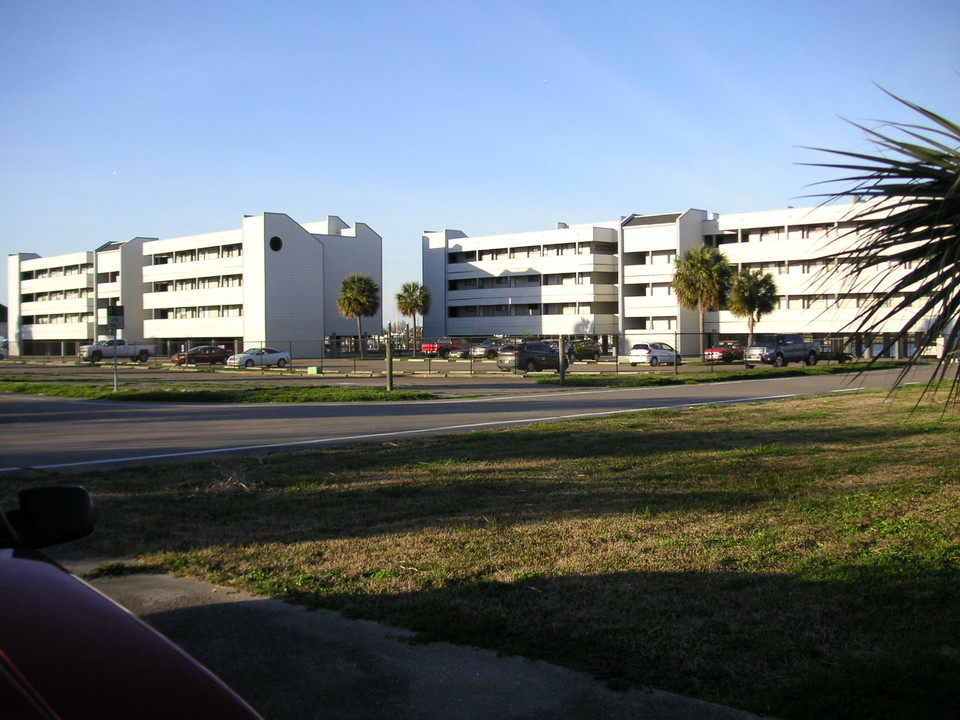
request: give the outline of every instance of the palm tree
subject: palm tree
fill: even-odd
[[[414,281],[404,283],[396,297],[397,308],[403,316],[412,318],[413,324],[413,343],[414,355],[416,355],[417,343],[417,325],[416,318],[418,314],[422,316],[428,314],[431,306],[431,297],[428,289],[420,283]]]
[[[371,317],[376,314],[380,306],[379,292],[380,288],[372,278],[358,273],[354,273],[344,278],[341,284],[339,297],[337,303],[340,314],[345,318],[353,317],[357,318],[358,338],[360,349],[360,358],[364,357],[363,339],[361,317]]]
[[[903,312],[908,320],[893,334],[892,345],[914,332],[919,333],[918,348],[901,374],[901,381],[923,348],[934,346],[943,335],[946,351],[939,360],[934,380],[943,380],[960,338],[960,284],[956,283],[960,268],[960,125],[885,91],[889,96],[925,118],[928,125],[886,122],[884,132],[851,122],[867,135],[879,154],[810,148],[846,158],[842,163],[809,163],[815,166],[842,170],[853,174],[826,183],[843,185],[841,191],[822,196],[832,200],[852,195],[862,199],[849,219],[854,228],[842,237],[857,236],[852,247],[829,255],[834,271],[852,287],[873,291],[868,306],[861,308],[856,320],[856,331],[870,334],[879,330],[884,322]],[[951,397],[955,399],[960,389],[960,364],[952,382]],[[879,276],[887,281],[882,286],[876,281]],[[890,276],[890,268],[898,271]]]
[[[681,259],[677,260],[672,285],[677,297],[677,301],[681,308],[699,311],[700,353],[703,353],[704,317],[707,312],[721,309],[724,305],[731,274],[731,269],[727,258],[715,248],[703,245],[687,250]]]
[[[755,323],[760,321],[761,317],[774,311],[777,306],[777,289],[773,276],[768,273],[763,273],[759,270],[745,268],[733,277],[730,286],[727,297],[726,306],[736,317],[746,317],[748,324],[748,346],[753,344]]]

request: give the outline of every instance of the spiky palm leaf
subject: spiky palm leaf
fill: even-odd
[[[876,155],[818,148],[810,148],[849,159],[844,163],[813,163],[809,165],[847,171],[853,174],[826,182],[831,185],[844,184],[844,190],[823,196],[832,201],[853,195],[864,200],[848,220],[854,228],[840,237],[857,237],[852,246],[828,256],[835,268],[850,288],[872,293],[871,301],[857,316],[855,331],[869,334],[878,330],[885,322],[902,313],[907,318],[899,330],[893,333],[893,344],[917,331],[922,339],[911,362],[915,362],[922,347],[933,346],[942,335],[948,352],[938,362],[936,380],[943,380],[960,338],[960,286],[957,276],[960,271],[960,125],[884,90],[894,99],[926,118],[932,125],[890,122],[881,126],[895,131],[872,129],[857,123],[850,123],[864,132],[878,151]],[[951,385],[954,399],[960,387],[960,365]],[[891,267],[908,268],[901,276],[890,275]]]

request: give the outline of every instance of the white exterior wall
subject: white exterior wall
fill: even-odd
[[[85,341],[92,333],[94,301],[93,252],[80,252],[44,258],[32,253],[11,254],[8,258],[9,305],[8,309],[9,351],[12,357],[20,355],[25,340],[76,342]],[[35,318],[37,322],[23,324],[23,317]],[[39,277],[24,279],[23,273],[32,273]]]
[[[115,333],[131,342],[142,342],[148,337],[144,334],[143,283],[143,270],[144,258],[142,250],[143,243],[150,239],[138,237],[126,242],[106,245],[95,253],[95,271],[97,280],[95,285],[96,307],[95,325],[89,336],[91,340],[112,337],[113,331],[108,328],[107,305],[118,304],[124,308],[124,328]],[[118,279],[105,282],[100,281],[103,274],[118,272]]]
[[[677,347],[683,355],[700,353],[699,334],[699,313],[682,309],[678,306],[672,286],[676,260],[688,250],[703,243],[703,223],[707,214],[700,210],[688,210],[683,212],[660,215],[632,216],[623,224],[622,281],[622,330],[625,349],[640,341],[661,341]]]
[[[780,297],[780,307],[757,324],[755,332],[796,332],[820,336],[853,334],[859,309],[907,268],[881,267],[870,276],[860,275],[857,288],[851,288],[838,276],[827,273],[823,257],[851,246],[856,237],[845,236],[854,205],[838,205],[715,215],[696,209],[658,215],[631,215],[620,222],[541,232],[468,238],[458,231],[430,232],[423,235],[423,278],[433,297],[433,309],[424,321],[424,335],[547,334],[606,333],[604,323],[598,315],[448,318],[448,309],[460,305],[496,302],[511,305],[529,302],[585,303],[609,297],[619,304],[619,316],[613,315],[614,332],[621,333],[624,348],[640,340],[658,340],[678,345],[684,356],[700,354],[699,312],[680,309],[671,286],[677,259],[690,248],[722,239],[718,246],[736,269],[755,268],[773,275]],[[528,273],[579,273],[606,266],[608,258],[591,258],[578,255],[536,258],[524,263],[513,257],[483,260],[480,254],[450,264],[448,254],[517,247],[525,243],[545,245],[575,237],[578,242],[592,231],[620,226],[619,283],[585,288],[574,284],[554,287],[478,289],[457,289],[457,281],[472,278],[499,278]],[[724,311],[705,314],[704,333],[747,338],[747,320]],[[905,325],[907,312],[888,319],[878,332],[895,332]]]
[[[379,335],[383,329],[383,307],[393,299],[383,297],[382,258],[382,237],[365,224],[357,223],[351,227],[335,216],[331,216],[325,221],[303,225],[322,246],[325,259],[321,301],[317,308],[322,309],[325,335],[355,336],[357,331],[356,318],[346,318],[340,315],[337,303],[342,282],[349,275],[357,273],[371,277],[381,290],[381,302],[379,311],[371,318],[362,318],[361,324],[364,334]]]
[[[196,338],[198,343],[215,338],[243,338],[244,315],[225,316],[203,309],[217,307],[222,314],[224,307],[244,307],[246,282],[244,234],[242,229],[146,242],[143,246],[143,280],[144,336],[151,340]],[[220,283],[224,278],[241,277],[243,283],[227,287],[199,287],[204,278],[217,278]],[[202,259],[179,259],[176,254],[195,252],[205,250],[218,256]],[[243,247],[243,253],[224,256],[224,249]],[[198,315],[194,317],[176,317],[177,313]],[[169,313],[169,317],[160,318],[155,315]],[[169,262],[158,262],[169,257]]]
[[[433,308],[424,320],[424,337],[439,336],[602,334],[616,333],[617,324],[617,255],[618,237],[615,223],[569,227],[547,231],[469,238],[459,231],[424,233],[424,283],[431,293]],[[609,254],[593,252],[596,242],[610,246]],[[451,254],[467,253],[462,262],[451,262]]]
[[[851,287],[838,276],[830,274],[821,258],[856,243],[856,236],[845,236],[849,228],[840,224],[856,209],[853,205],[845,204],[721,215],[704,223],[704,235],[723,235],[737,240],[720,244],[718,249],[728,258],[736,270],[748,267],[770,273],[778,288],[779,308],[756,324],[755,332],[798,332],[824,335],[854,332],[860,307],[870,294],[889,286],[890,282],[907,270],[888,267],[858,278],[858,288]],[[720,334],[747,334],[747,321],[726,311],[714,314],[715,327]],[[887,320],[878,330],[882,332],[894,332],[902,328],[907,319],[906,312]]]
[[[245,217],[240,229],[167,239],[138,238],[122,243],[108,243],[95,251],[46,258],[24,253],[9,256],[11,355],[21,355],[21,338],[15,331],[22,316],[86,312],[86,322],[34,324],[23,327],[23,340],[84,341],[107,335],[107,306],[122,303],[126,328],[117,334],[129,340],[166,344],[220,342],[228,345],[272,345],[291,352],[294,357],[317,357],[322,354],[324,337],[334,331],[342,335],[356,334],[356,320],[339,317],[336,305],[342,278],[356,271],[370,276],[382,287],[382,238],[364,223],[351,227],[335,216],[304,227],[281,213]],[[86,298],[21,302],[24,296],[84,287]],[[89,266],[83,274],[21,280],[22,273],[80,265]],[[382,311],[364,321],[364,331],[378,336],[382,329]]]
[[[268,213],[244,217],[241,229],[149,243],[143,251],[150,256],[204,248],[242,246],[242,253],[236,256],[145,266],[143,275],[147,285],[203,277],[242,277],[242,284],[224,287],[146,293],[144,303],[148,310],[176,307],[196,308],[241,307],[242,315],[147,320],[147,326],[157,338],[234,338],[243,346],[270,346],[289,351],[295,357],[320,357],[325,337],[335,332],[341,335],[356,334],[356,320],[339,317],[336,304],[342,279],[355,271],[371,276],[378,285],[382,285],[382,238],[363,223],[351,228],[333,215],[324,222],[301,225],[283,213]],[[382,311],[371,318],[364,318],[364,331],[378,335],[382,328]]]
[[[426,231],[422,237],[422,285],[429,291],[431,298],[431,307],[429,312],[423,316],[422,323],[423,337],[438,337],[451,335],[447,329],[447,257],[448,247],[454,242],[467,237],[462,231],[448,229],[441,231]]]

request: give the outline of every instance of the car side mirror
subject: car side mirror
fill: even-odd
[[[63,543],[89,535],[94,530],[94,513],[91,495],[81,486],[51,486],[24,489],[19,492],[20,508],[6,512],[9,523],[21,541],[31,548],[38,549]]]

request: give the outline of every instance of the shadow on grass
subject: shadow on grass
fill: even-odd
[[[596,430],[591,421],[393,443],[149,467],[113,469],[109,474],[89,473],[68,476],[92,492],[98,508],[98,534],[85,542],[95,554],[182,551],[213,545],[359,538],[386,533],[473,524],[490,517],[505,525],[584,515],[599,517],[633,512],[649,516],[680,511],[693,513],[742,511],[768,503],[820,493],[829,481],[848,476],[856,478],[901,461],[897,440],[916,434],[916,427],[888,424],[880,428],[803,429],[803,418],[794,416],[779,423],[745,431],[651,430],[648,421],[623,419],[621,429]],[[858,451],[866,443],[877,447],[868,455]],[[933,431],[951,432],[945,425]]]
[[[308,606],[334,609],[356,618],[370,619],[419,632],[418,641],[445,641],[553,663],[593,675],[616,688],[651,687],[788,720],[814,720],[860,718],[955,718],[960,702],[956,592],[957,575],[920,575],[907,580],[898,573],[856,568],[847,580],[811,582],[780,575],[729,573],[615,573],[601,576],[527,577],[508,583],[469,578],[407,594],[307,593],[272,584],[268,594]]]
[[[858,571],[846,582],[804,582],[785,576],[730,573],[628,573],[589,577],[539,577],[504,583],[465,579],[461,583],[402,596],[374,595],[323,598],[323,605],[416,630],[429,640],[446,640],[554,662],[612,681],[635,683],[784,718],[954,718],[960,703],[960,644],[956,636],[958,575],[913,578],[907,581],[897,573]]]
[[[77,545],[103,557],[155,552],[175,558],[167,566],[245,585],[255,591],[417,630],[427,639],[442,639],[555,662],[618,683],[641,684],[785,718],[955,717],[960,656],[957,537],[942,538],[937,563],[899,535],[892,554],[882,556],[866,545],[857,565],[840,551],[829,553],[822,568],[810,548],[785,546],[791,573],[753,572],[779,566],[754,552],[755,565],[740,565],[733,551],[726,572],[675,572],[664,543],[650,545],[665,572],[629,571],[629,559],[596,574],[559,574],[564,562],[553,561],[551,574],[507,571],[524,567],[527,536],[507,540],[515,557],[501,557],[501,538],[516,525],[579,518],[595,532],[616,517],[636,513],[638,531],[660,526],[664,542],[690,540],[676,529],[699,514],[717,516],[716,539],[724,541],[736,523],[776,524],[785,506],[796,512],[797,503],[824,503],[801,537],[816,548],[819,529],[848,529],[833,517],[835,497],[851,488],[838,483],[869,476],[886,493],[894,483],[877,470],[904,463],[902,440],[918,435],[919,420],[854,426],[835,421],[825,400],[766,411],[761,425],[736,422],[744,410],[718,409],[721,425],[711,411],[636,416],[377,445],[70,476],[94,492],[100,520],[98,533]],[[400,537],[445,530],[434,572],[418,569],[416,556],[405,565],[370,543],[373,560],[346,571],[322,556],[359,539]],[[955,475],[955,463],[903,474],[910,492],[927,492]],[[896,520],[897,506],[878,493],[870,510],[886,521]],[[282,555],[278,545],[309,545],[309,565]],[[879,525],[857,526],[869,518],[853,507],[851,532],[879,533]],[[956,447],[952,425],[923,427],[927,439],[941,432]],[[867,498],[877,489],[864,481],[853,489]],[[462,562],[473,540],[483,552]],[[546,547],[554,560],[565,550]],[[637,545],[644,538],[613,538]],[[607,551],[587,561],[616,557]],[[609,539],[584,535],[578,542]]]

